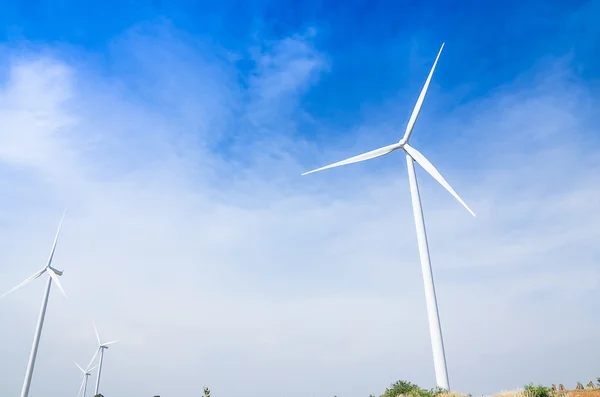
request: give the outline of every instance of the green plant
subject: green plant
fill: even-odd
[[[441,394],[448,393],[450,392],[449,389],[445,389],[440,387],[437,387],[433,389],[428,392],[432,394],[432,395],[437,396]]]
[[[396,397],[400,395],[411,397],[436,397],[441,394],[447,392],[447,390],[440,388],[431,389],[429,390],[420,388],[419,386],[410,382],[401,380],[394,383],[388,388],[386,390],[381,397]]]
[[[210,391],[206,386],[204,389],[204,397],[210,397]]]
[[[390,385],[390,388],[387,388],[381,397],[396,397],[401,394],[407,395],[414,390],[419,389],[418,386],[407,381],[400,380]]]
[[[526,397],[551,397],[551,388],[541,385],[534,386],[532,382],[524,387]]]
[[[600,389],[600,377],[598,377],[597,380],[597,385]]]

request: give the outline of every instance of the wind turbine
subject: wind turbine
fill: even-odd
[[[97,329],[94,321],[93,323],[95,332],[98,343],[98,347],[88,367],[92,364],[99,352],[100,354],[100,359],[98,367],[98,371],[94,395],[98,395],[102,367],[103,361],[104,350],[109,348],[108,346],[119,341],[117,340],[105,343],[102,343]]]
[[[474,216],[474,212],[469,208],[437,170],[418,150],[409,145],[409,140],[419,114],[434,71],[444,46],[443,43],[427,78],[409,120],[403,138],[397,143],[393,144],[341,161],[301,174],[305,175],[326,169],[376,158],[400,149],[405,151],[411,196],[423,277],[434,363],[437,386],[449,390],[449,383],[441,328],[436,297],[423,215],[414,165],[415,160],[419,164]]]
[[[97,365],[93,367],[89,368],[85,370],[79,366],[76,362],[74,362],[77,367],[81,370],[84,375],[83,378],[78,394],[78,397],[85,397],[87,388],[88,378],[91,374],[92,370],[97,367]],[[82,392],[83,390],[83,394],[81,394]]]
[[[12,289],[1,296],[0,299],[38,278],[46,272],[49,276],[47,281],[45,293],[43,298],[40,312],[29,359],[25,377],[21,393],[21,397],[28,397],[32,376],[37,354],[42,329],[45,317],[50,290],[53,280],[66,298],[67,296],[60,283],[59,278],[63,273],[63,271],[58,270],[51,266],[62,224],[66,212],[66,208],[62,216],[55,238],[49,258],[45,267]]]

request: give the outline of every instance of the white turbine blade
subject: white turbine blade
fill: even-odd
[[[111,344],[117,343],[119,341],[117,340],[113,341],[107,343],[103,343],[102,346],[107,346]]]
[[[98,347],[95,352],[90,362],[87,367],[88,368],[90,367],[96,358],[100,349],[100,347]]]
[[[0,299],[17,290],[32,281],[40,277],[46,270],[45,268],[34,274],[13,288],[1,296],[0,295]]]
[[[99,364],[96,364],[96,365],[90,368],[85,372],[89,372],[88,373],[90,372],[97,367],[98,367]]]
[[[403,141],[407,142],[411,135],[415,124],[419,115],[425,97],[437,63],[443,49],[445,43],[443,43],[440,49],[432,67],[425,83],[419,96],[410,118],[406,128],[404,136],[402,140]]]
[[[48,273],[52,279],[56,284],[65,297],[66,298],[68,299],[68,297],[63,288],[59,280],[59,277],[52,268],[48,268]]]
[[[80,397],[83,390],[85,382],[86,375],[84,375],[81,383],[79,391],[77,396]]]
[[[82,368],[74,361],[73,361],[76,366],[85,374],[87,372]]]
[[[458,195],[429,160],[426,159],[419,151],[407,144],[406,143],[403,147],[406,152],[418,163],[451,194],[474,216],[476,216],[475,214]]]
[[[93,321],[94,331],[95,329],[95,334],[97,338],[98,344],[101,345],[101,342],[97,328],[95,324],[95,321]]]
[[[56,234],[51,252],[47,263],[48,268],[51,264],[55,251],[60,232],[62,225],[66,212],[66,207],[61,218],[58,229]]]
[[[382,156],[388,154],[402,146],[398,144],[393,144],[387,146],[364,153],[329,165],[301,174],[301,175],[305,175],[313,173],[319,171],[335,167],[368,160]]]

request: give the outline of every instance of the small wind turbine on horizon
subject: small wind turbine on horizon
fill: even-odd
[[[426,157],[408,143],[418,117],[427,91],[436,66],[444,46],[443,42],[420,94],[407,125],[404,135],[399,142],[310,171],[301,175],[305,175],[330,168],[363,161],[383,156],[399,149],[405,151],[414,218],[423,277],[434,363],[437,386],[449,390],[449,383],[441,327],[433,278],[423,215],[414,165],[415,160],[437,181],[465,208],[475,217],[475,214],[458,195]]]
[[[24,286],[34,280],[38,278],[45,273],[49,275],[46,286],[45,293],[43,298],[32,346],[25,377],[21,393],[21,397],[28,397],[34,367],[37,355],[41,333],[44,321],[52,282],[54,281],[65,297],[67,296],[60,283],[59,276],[62,276],[63,272],[51,266],[64,217],[66,213],[66,208],[61,218],[49,258],[45,267],[12,289],[1,296],[0,299]]]
[[[103,362],[104,350],[109,348],[108,346],[119,341],[118,340],[110,341],[112,342],[102,343],[97,329],[94,320],[93,324],[98,344],[98,347],[88,367],[93,363],[99,352],[100,354],[100,361],[99,359],[97,378],[96,382],[94,395],[99,394],[99,388],[101,373]]]
[[[94,367],[89,368],[89,367],[85,370],[79,366],[76,362],[74,362],[77,367],[82,371],[83,375],[83,377],[81,385],[77,396],[80,397],[85,397],[87,388],[88,378],[91,374],[91,371],[97,367],[99,365],[95,365]],[[83,390],[83,395],[82,393]]]

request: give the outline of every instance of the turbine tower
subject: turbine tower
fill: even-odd
[[[34,337],[25,377],[21,393],[21,397],[28,397],[32,376],[37,354],[42,329],[45,317],[50,290],[53,280],[66,298],[67,296],[60,283],[59,276],[62,276],[63,272],[52,267],[52,262],[54,255],[62,224],[66,212],[66,208],[61,218],[49,258],[45,267],[12,289],[1,296],[0,299],[22,287],[32,281],[38,278],[45,273],[49,275],[46,286],[45,293],[43,299]]]
[[[434,364],[437,386],[449,390],[449,383],[441,328],[436,297],[423,215],[414,165],[414,161],[418,163],[475,217],[474,212],[469,208],[437,170],[418,150],[408,144],[418,117],[432,77],[439,58],[443,49],[444,43],[440,49],[420,94],[409,120],[403,137],[399,142],[344,160],[301,174],[305,175],[326,169],[376,158],[400,149],[405,151],[412,205],[423,277]]]
[[[104,350],[109,348],[108,346],[119,341],[117,340],[105,343],[101,342],[98,331],[94,322],[93,324],[98,344],[98,347],[88,367],[92,364],[99,352],[100,354],[100,360],[98,366],[98,371],[94,395],[97,395],[99,392],[99,387],[102,367],[103,361]]]
[[[85,397],[87,388],[88,378],[91,374],[92,370],[97,367],[97,365],[93,367],[89,368],[89,367],[85,370],[79,366],[76,362],[74,362],[75,364],[82,372],[84,374],[82,382],[77,396],[80,397]],[[81,394],[82,392],[83,390],[83,394]]]

